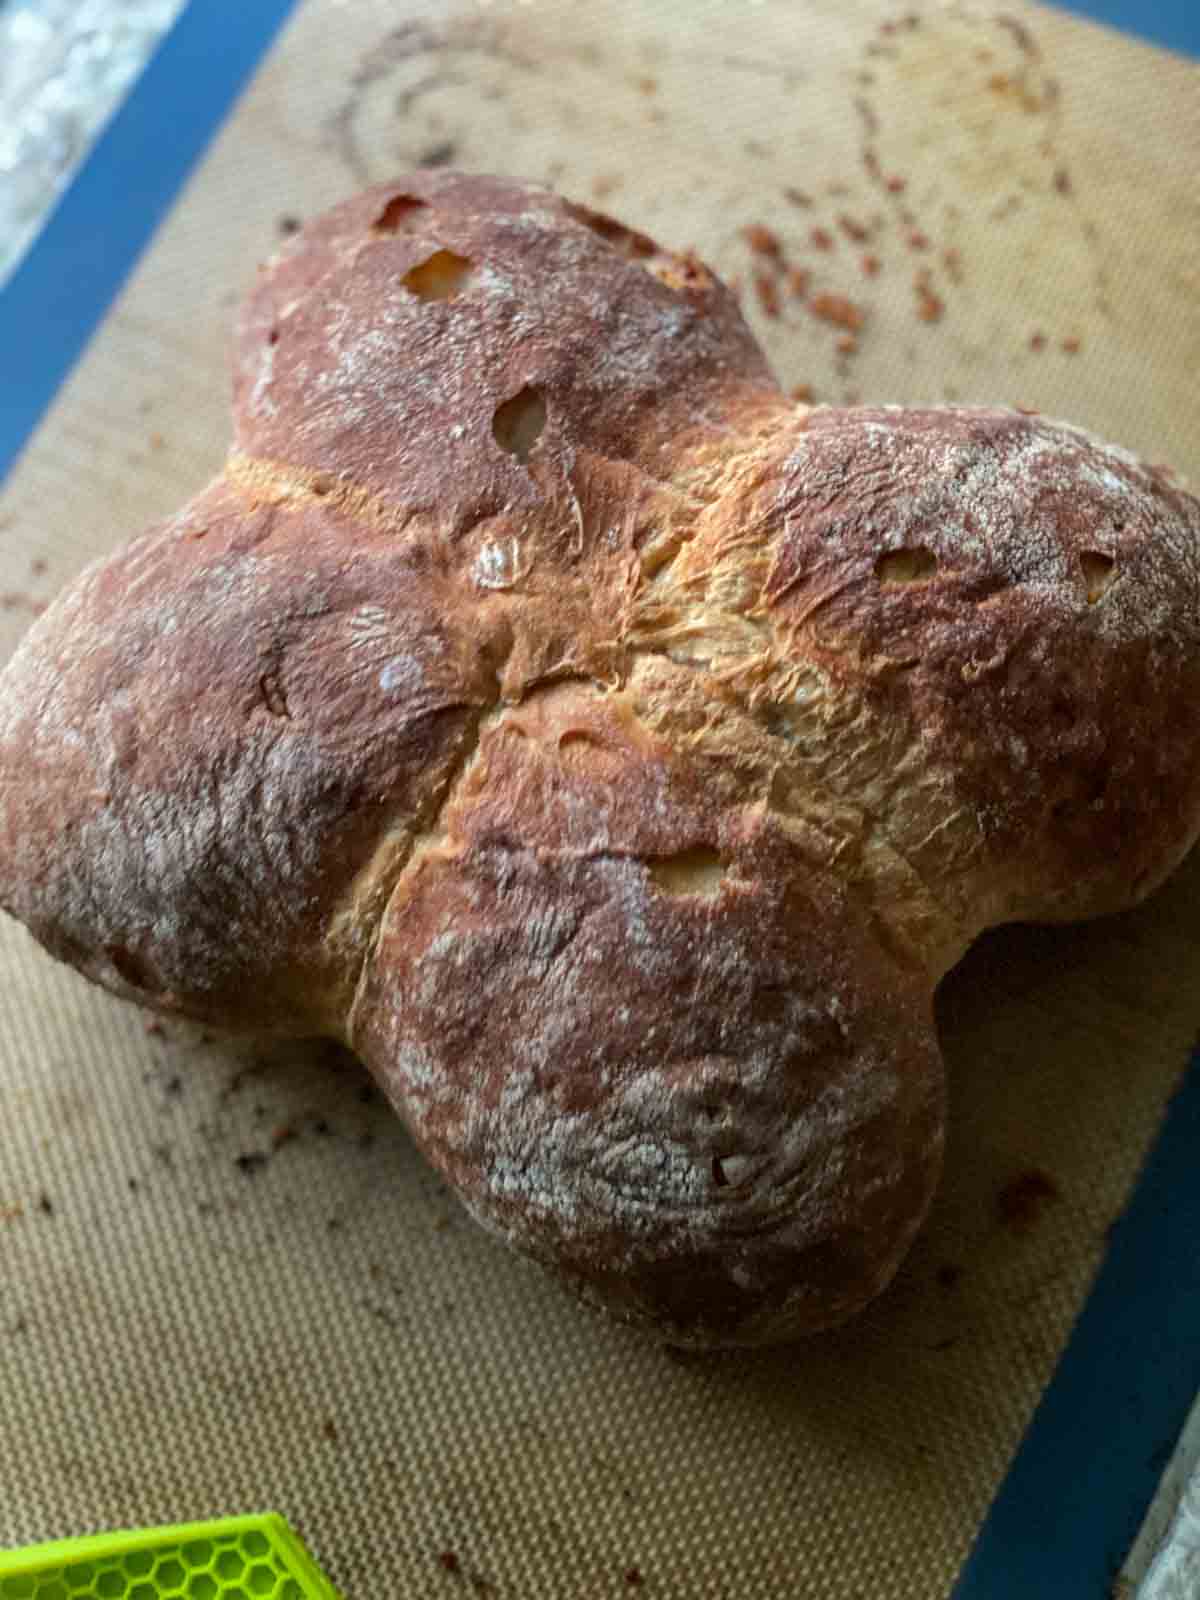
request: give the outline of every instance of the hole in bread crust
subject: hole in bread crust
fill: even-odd
[[[411,226],[418,212],[427,209],[427,202],[409,195],[400,194],[391,198],[372,224],[372,230],[377,233],[392,234],[405,230]]]
[[[287,719],[290,714],[283,685],[277,671],[269,671],[261,676],[259,682],[260,695],[266,708],[271,715]]]
[[[585,775],[595,781],[604,782],[610,774],[611,761],[604,743],[585,730],[577,728],[567,730],[560,735],[557,742],[558,751],[567,772]]]
[[[450,299],[461,290],[471,270],[472,261],[442,248],[410,269],[402,278],[403,286],[423,301],[437,301]]]
[[[535,388],[527,386],[498,407],[493,417],[493,434],[498,445],[523,464],[527,462],[533,448],[544,429],[547,418],[547,408],[541,392]]]
[[[657,887],[668,894],[697,896],[712,898],[719,894],[726,872],[726,868],[718,853],[707,847],[696,847],[648,863],[649,875]]]
[[[567,202],[567,213],[581,223],[627,260],[636,262],[666,286],[674,291],[690,295],[710,289],[715,280],[695,255],[690,251],[679,257],[660,248],[651,238],[585,206]]]
[[[690,251],[681,256],[674,256],[663,252],[656,261],[647,264],[647,270],[668,288],[684,294],[693,294],[711,289],[714,282],[712,276],[696,255]]]
[[[654,241],[647,236],[630,228],[608,216],[576,203],[567,203],[565,208],[569,215],[586,227],[628,259],[644,259],[658,254],[658,248]]]
[[[880,556],[875,566],[876,576],[884,586],[899,586],[927,581],[936,573],[938,566],[937,556],[925,546],[916,546],[887,552]]]
[[[1088,604],[1095,604],[1103,595],[1110,585],[1115,574],[1115,562],[1113,557],[1098,551],[1086,550],[1080,554],[1080,563],[1085,581]]]

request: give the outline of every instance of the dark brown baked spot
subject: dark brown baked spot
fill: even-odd
[[[1086,550],[1080,553],[1080,562],[1086,586],[1088,604],[1094,604],[1103,596],[1113,579],[1115,572],[1115,562],[1112,557],[1099,551]]]
[[[725,866],[717,852],[707,847],[695,847],[670,856],[651,861],[649,865],[649,876],[662,891],[674,895],[696,895],[711,898],[718,894],[725,875]]]
[[[110,945],[105,952],[111,965],[121,979],[131,987],[148,990],[155,987],[147,966],[134,952],[124,945]]]
[[[427,203],[415,197],[403,194],[391,197],[372,225],[373,232],[387,234],[397,233],[410,227],[417,213],[427,208]]]
[[[545,400],[537,388],[526,386],[498,407],[493,416],[493,434],[498,445],[522,463],[527,462],[533,448],[545,427],[547,416]]]
[[[937,559],[933,552],[923,545],[886,552],[876,561],[875,572],[878,579],[885,586],[903,585],[927,581],[936,573],[938,565]]]
[[[404,287],[423,301],[436,301],[450,299],[460,291],[471,270],[472,264],[470,260],[442,248],[406,272],[402,280]]]

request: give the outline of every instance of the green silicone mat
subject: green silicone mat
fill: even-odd
[[[31,1546],[0,1555],[0,1600],[161,1600],[309,1600],[339,1600],[338,1595],[309,1557],[298,1537],[278,1515],[263,1514],[144,1530],[115,1532]]]

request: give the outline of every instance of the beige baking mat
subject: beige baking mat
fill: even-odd
[[[322,1047],[235,1047],[173,1025],[164,1031],[55,966],[8,920],[0,928],[0,1543],[269,1506],[293,1517],[351,1600],[427,1595],[741,1597],[945,1596],[1054,1364],[1200,1022],[1200,866],[1193,862],[1143,911],[1082,929],[995,934],[946,983],[940,1001],[955,1104],[945,1183],[929,1226],[893,1289],[855,1326],[800,1347],[749,1357],[674,1356],[583,1312],[463,1218],[350,1060]],[[310,0],[298,13],[185,193],[7,486],[0,507],[0,653],[8,652],[37,604],[92,556],[173,507],[219,463],[226,435],[226,331],[236,295],[289,226],[360,184],[425,161],[545,177],[741,277],[748,311],[785,381],[825,399],[1008,401],[1071,417],[1199,478],[1200,70],[1062,16],[1022,6],[883,9],[865,0],[811,0],[445,7]],[[863,317],[851,351],[844,307],[819,295],[846,297]]]

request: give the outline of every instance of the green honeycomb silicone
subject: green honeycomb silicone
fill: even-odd
[[[262,1514],[162,1528],[89,1536],[0,1553],[0,1600],[329,1600],[340,1598],[313,1562],[298,1537],[278,1515]]]

